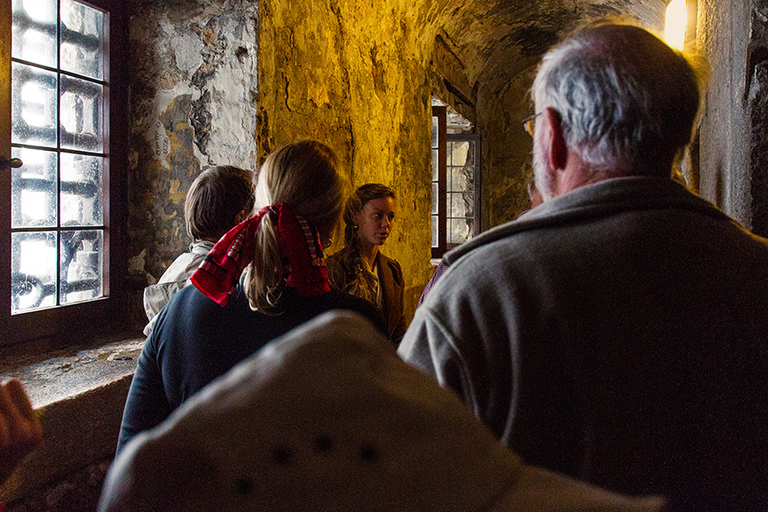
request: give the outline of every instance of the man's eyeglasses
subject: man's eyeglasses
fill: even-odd
[[[535,119],[543,113],[539,112],[527,117],[522,120],[523,127],[526,132],[533,138],[535,129]]]

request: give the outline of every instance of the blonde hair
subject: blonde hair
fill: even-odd
[[[307,140],[288,145],[269,155],[262,166],[258,177],[254,210],[257,211],[266,206],[284,204],[296,215],[300,216],[321,233],[331,232],[337,224],[343,208],[348,190],[348,181],[341,171],[335,153],[327,146],[317,141]],[[267,314],[278,314],[288,272],[287,264],[282,259],[277,229],[277,219],[268,214],[262,218],[256,240],[256,254],[245,276],[245,288],[251,309]]]

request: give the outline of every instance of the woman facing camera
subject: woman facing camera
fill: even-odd
[[[327,259],[329,277],[332,287],[366,299],[379,307],[387,320],[389,338],[398,345],[405,332],[405,322],[403,300],[404,283],[402,270],[398,262],[382,254],[379,249],[386,241],[392,229],[395,216],[395,192],[383,184],[369,183],[360,187],[347,202],[343,217],[345,224],[345,248]]]
[[[220,239],[191,278],[193,284],[176,293],[160,314],[140,356],[125,406],[118,445],[118,451],[134,436],[159,424],[186,399],[273,339],[325,311],[343,309],[360,312],[386,333],[386,323],[380,312],[368,301],[330,289],[322,251],[330,242],[330,235],[337,224],[345,202],[347,184],[332,150],[319,142],[305,141],[286,146],[270,155],[263,164],[256,184],[254,215],[235,226]]]

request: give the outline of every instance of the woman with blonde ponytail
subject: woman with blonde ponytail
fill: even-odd
[[[303,141],[286,146],[270,155],[261,168],[256,185],[254,215],[234,227],[217,242],[190,280],[194,283],[178,292],[158,316],[156,324],[141,353],[125,406],[117,451],[135,435],[157,425],[191,395],[269,342],[319,314],[334,309],[345,309],[360,312],[386,333],[386,322],[380,311],[367,301],[330,288],[322,250],[330,244],[330,237],[341,215],[348,187],[335,155],[330,148],[316,141]]]

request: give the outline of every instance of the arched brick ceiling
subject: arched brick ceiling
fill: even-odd
[[[422,34],[422,43],[429,44],[425,39],[432,35],[442,37],[455,55],[465,66],[467,79],[472,87],[478,81],[496,91],[501,90],[508,81],[538,62],[543,52],[576,26],[584,21],[607,15],[627,16],[639,20],[645,25],[657,30],[663,30],[664,11],[669,0],[430,0],[417,0],[415,8],[420,12],[426,29]]]

